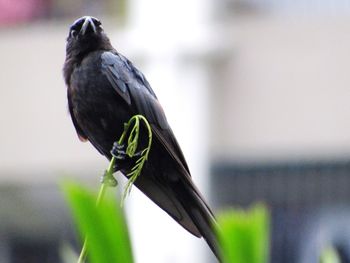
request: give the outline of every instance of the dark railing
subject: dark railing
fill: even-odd
[[[343,224],[339,222],[350,221],[350,160],[342,160],[340,161],[279,163],[271,164],[250,164],[216,163],[212,166],[210,184],[213,203],[217,209],[223,209],[229,206],[235,206],[246,207],[257,202],[264,202],[270,208],[272,219],[271,235],[272,241],[271,248],[271,263],[318,262],[317,258],[322,248],[323,244],[327,242],[336,247],[343,258],[342,263],[349,262],[346,258],[350,255],[350,235],[344,235],[350,232],[350,224]],[[321,242],[318,233],[328,230],[321,238]]]

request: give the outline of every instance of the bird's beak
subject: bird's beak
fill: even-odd
[[[97,33],[96,26],[93,21],[92,17],[87,16],[83,18],[85,19],[83,24],[79,33],[82,35],[86,35],[85,34],[88,30],[89,26],[90,27],[92,31],[96,34]]]

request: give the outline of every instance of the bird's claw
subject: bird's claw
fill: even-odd
[[[110,152],[116,159],[121,160],[125,160],[128,155],[126,149],[126,145],[124,144],[119,144],[118,142],[114,142],[113,145],[111,152]],[[142,151],[138,151],[133,154],[132,157],[140,157],[142,155]]]
[[[104,174],[101,178],[101,182],[102,184],[106,184],[111,187],[114,187],[118,185],[118,181],[114,178],[112,174],[108,174],[106,170]]]
[[[133,157],[140,157],[141,156],[143,151],[137,151],[139,152],[135,152],[133,155]]]
[[[127,156],[125,144],[119,144],[118,142],[114,142],[113,145],[112,149],[110,153],[117,159],[120,160],[124,160],[126,157]]]

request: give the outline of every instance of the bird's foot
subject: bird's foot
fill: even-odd
[[[101,182],[102,184],[106,184],[111,187],[114,187],[118,185],[118,181],[114,178],[113,174],[109,173],[106,170],[104,174],[101,178]]]
[[[110,152],[116,159],[121,160],[125,160],[127,156],[126,149],[126,145],[124,144],[119,144],[118,142],[114,142],[113,145],[112,150]]]
[[[129,156],[127,152],[127,148],[125,144],[119,144],[118,142],[114,142],[111,152],[112,156],[119,160],[125,160],[127,156]],[[139,157],[142,155],[142,151],[138,151],[138,152],[133,153],[133,155],[129,157]]]

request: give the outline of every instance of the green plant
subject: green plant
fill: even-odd
[[[338,251],[332,246],[327,246],[322,252],[320,258],[320,263],[340,263],[341,261],[340,257],[339,256]]]
[[[117,181],[113,176],[116,158],[113,156],[103,177],[102,184],[99,192],[97,196],[82,187],[72,183],[64,183],[63,188],[67,200],[70,207],[81,237],[86,238],[77,263],[83,263],[87,253],[91,263],[100,263],[113,262],[132,263],[133,259],[127,227],[122,209],[112,197],[105,197],[108,186],[117,186]],[[222,258],[224,263],[268,263],[269,239],[269,217],[266,208],[260,205],[247,212],[240,210],[231,210],[221,214],[218,218],[218,228],[217,233],[222,250]],[[140,155],[131,171],[127,176],[129,180],[124,191],[122,198],[122,203],[130,191],[133,184],[141,172],[144,164],[148,157],[152,142],[152,133],[150,125],[142,115],[135,115],[125,124],[123,133],[118,141],[120,145],[126,145],[126,154],[130,157],[134,157],[138,149],[140,126],[141,121],[143,121],[148,131],[148,144],[146,148],[142,150]]]
[[[222,213],[218,216],[218,236],[222,251],[222,259],[224,263],[267,263],[269,254],[269,218],[267,210],[263,205],[257,205],[249,211],[234,209],[229,210]]]
[[[87,239],[85,247],[88,252],[88,256],[91,263],[104,263],[108,262],[121,263],[132,263],[133,259],[130,241],[123,211],[117,203],[114,197],[108,196],[100,200],[99,205],[96,205],[96,195],[76,184],[72,183],[64,183],[63,188],[65,195],[72,212],[73,216],[81,237],[86,237]],[[80,262],[83,262],[84,255],[80,257]]]
[[[132,263],[133,259],[130,241],[123,211],[117,202],[115,197],[108,196],[105,198],[101,198],[101,191],[98,196],[78,185],[73,183],[64,183],[63,188],[67,200],[70,207],[81,237],[87,237],[84,247],[86,251],[81,256],[78,262],[83,262],[85,253],[89,251],[88,255],[90,259],[91,263],[119,262],[126,263]],[[264,206],[259,205],[248,211],[234,209],[221,213],[218,217],[218,235],[222,251],[222,255],[223,263],[268,263],[269,239],[269,218],[267,210]],[[320,262],[337,262],[326,257]],[[96,205],[96,197],[99,201],[99,206]]]
[[[126,137],[129,134],[127,141],[126,153],[129,157],[133,157],[138,149],[139,136],[140,128],[140,121],[143,121],[147,129],[148,135],[148,144],[146,148],[141,151],[141,155],[136,161],[135,165],[127,175],[129,179],[124,192],[122,199],[122,204],[129,193],[130,193],[132,185],[133,185],[139,175],[140,175],[145,162],[147,161],[149,153],[151,148],[152,140],[152,132],[151,127],[147,120],[144,116],[140,115],[134,115],[128,122],[124,124],[124,130],[118,142],[120,146],[125,143]],[[114,161],[114,156],[111,161]],[[131,131],[129,132],[130,127]],[[132,123],[133,125],[131,129]]]
[[[105,227],[102,229],[107,229],[113,227],[118,230],[122,229],[125,224],[124,219],[119,210],[115,210],[116,214],[114,225],[108,225],[109,220],[107,216],[103,219],[107,221],[104,225],[102,218],[107,215],[112,213],[112,201],[109,205],[104,200],[107,188],[118,184],[117,180],[113,176],[116,159],[113,155],[103,177],[101,187],[94,203],[95,209],[90,206],[86,206],[84,201],[89,201],[87,191],[77,186],[69,185],[64,187],[67,198],[79,229],[82,235],[85,233],[85,240],[77,263],[83,263],[87,253],[87,251],[91,251],[92,263],[107,262],[123,262],[127,263],[132,261],[130,256],[129,261],[125,261],[128,257],[119,251],[116,255],[123,255],[125,256],[115,258],[122,261],[106,261],[106,258],[101,257],[106,246],[94,246],[100,244],[104,244],[103,239],[99,240],[95,237],[111,238],[107,240],[112,242],[110,246],[120,243],[117,239],[113,240],[106,232],[98,234],[95,229],[98,225],[94,225],[92,218],[96,218],[100,227]],[[126,175],[129,179],[124,191],[122,198],[122,205],[127,195],[130,193],[132,186],[137,178],[141,173],[144,164],[148,158],[152,142],[152,130],[146,118],[141,115],[133,115],[130,119],[124,126],[124,130],[118,142],[119,145],[126,145],[126,153],[130,158],[134,157],[138,149],[140,126],[140,122],[143,121],[148,131],[148,144],[146,148],[142,150],[140,156],[136,161],[134,167],[132,167],[131,172]],[[130,251],[130,244],[127,240],[129,235],[125,234],[121,236],[128,245]],[[113,235],[124,234],[120,231],[111,231]]]

